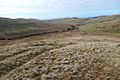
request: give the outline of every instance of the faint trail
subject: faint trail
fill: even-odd
[[[64,44],[60,44],[56,46],[52,44],[51,43],[49,47],[49,45],[47,46],[40,46],[38,45],[38,47],[34,48],[34,46],[37,46],[36,44],[33,44],[33,48],[31,48],[28,50],[24,52],[23,50],[23,52],[18,54],[19,55],[16,54],[10,57],[10,56],[0,61],[0,66],[1,64],[0,69],[0,76],[2,76],[6,74],[7,73],[8,73],[14,69],[26,63],[27,62],[28,62],[32,59],[33,59],[37,56],[42,54],[43,53],[52,49],[57,48],[63,47],[68,45],[72,45],[67,43],[66,43]]]
[[[0,70],[0,76],[4,75],[5,74],[18,67],[22,65],[32,59],[36,56],[42,53],[47,50],[50,50],[48,49],[44,49],[46,48],[41,49],[37,48],[40,50],[36,51],[37,50],[31,50],[20,54],[12,57],[10,57],[2,61],[0,61],[0,67],[1,65]]]

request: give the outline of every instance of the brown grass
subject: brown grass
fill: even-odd
[[[26,40],[18,40],[14,41],[14,44],[8,43],[10,45],[7,45],[1,46],[0,51],[0,80],[18,80],[22,79],[33,80],[84,80],[118,80],[120,79],[119,74],[120,76],[120,63],[119,65],[120,59],[120,53],[119,55],[120,49],[120,39],[116,37],[117,38],[114,37],[86,35],[78,34],[80,33],[72,34],[75,32],[66,32],[68,33],[63,33],[61,34],[48,36],[41,39],[42,38],[33,38],[33,39],[27,42]]]

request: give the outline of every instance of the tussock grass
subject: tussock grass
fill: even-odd
[[[101,36],[76,36],[78,37],[73,36],[69,37],[61,38],[57,38],[45,39],[41,41],[33,41],[28,43],[16,44],[8,46],[4,46],[4,48],[1,48],[2,55],[11,55],[4,58],[1,58],[0,65],[1,63],[0,70],[0,76],[1,76],[0,80],[11,80],[15,79],[16,80],[20,79],[37,80],[48,80],[50,79],[55,80],[53,79],[62,80],[69,80],[73,79],[77,80],[81,79],[82,80],[88,80],[90,79],[95,80],[99,79],[100,80],[105,80],[109,79],[114,80],[118,80],[120,79],[119,74],[120,76],[120,63],[119,65],[120,57],[120,53],[119,55],[120,49],[120,45],[119,40],[120,39],[116,38]]]

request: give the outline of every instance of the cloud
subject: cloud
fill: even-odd
[[[34,17],[34,14],[40,14],[41,16],[45,14],[47,15],[45,16],[52,14],[53,17],[53,14],[57,15],[62,13],[66,14],[70,14],[74,12],[87,12],[89,13],[91,11],[105,10],[118,9],[120,8],[120,1],[118,0],[0,0],[0,16],[3,15],[3,16],[5,15],[9,15],[9,16],[13,14],[19,15],[23,14],[21,15],[27,14],[31,16],[33,14]]]

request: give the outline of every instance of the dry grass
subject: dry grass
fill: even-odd
[[[47,39],[25,42],[20,42],[15,44],[9,45],[4,46],[0,48],[0,80],[120,80],[120,53],[120,45],[119,38],[108,37],[102,36],[82,36],[78,34],[79,35],[73,36],[73,35],[65,37],[57,37],[45,38]],[[63,36],[65,35],[60,35]]]

